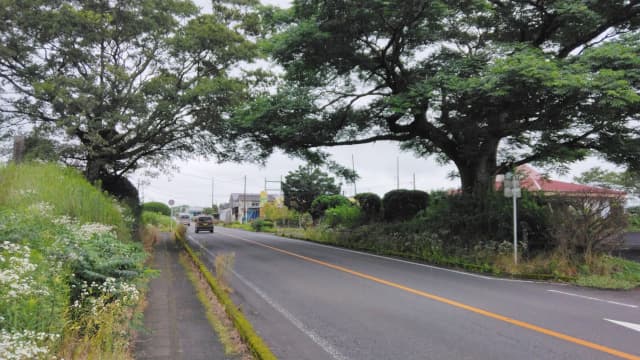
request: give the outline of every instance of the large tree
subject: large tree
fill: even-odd
[[[310,165],[301,166],[296,170],[288,173],[282,185],[284,197],[284,202],[286,206],[302,213],[309,211],[312,203],[315,198],[321,195],[332,195],[340,193],[340,185],[335,183],[334,179],[326,173],[320,170],[317,166]]]
[[[0,76],[3,92],[0,98],[0,113],[4,122],[14,126],[22,124],[65,145],[64,160],[82,168],[89,180],[102,182],[103,187],[115,193],[132,192],[122,181],[125,175],[141,168],[163,169],[175,158],[196,155],[226,159],[233,156],[219,150],[220,138],[226,131],[225,122],[230,110],[246,98],[247,80],[230,74],[240,62],[251,60],[255,55],[256,46],[246,39],[246,29],[241,22],[245,7],[253,1],[215,1],[213,14],[200,14],[198,9],[190,0],[24,0],[20,1],[2,0],[0,6]]]
[[[275,33],[268,43],[272,56],[284,69],[283,81],[276,92],[260,98],[241,112],[239,118],[243,135],[251,135],[251,143],[266,149],[278,146],[293,154],[309,154],[309,149],[325,146],[359,144],[385,140],[399,142],[403,149],[453,162],[458,169],[463,193],[482,197],[492,190],[495,176],[518,165],[531,162],[563,164],[583,158],[587,153],[595,151],[614,161],[640,167],[639,96],[640,74],[640,0],[460,0],[456,1],[398,0],[373,1],[319,0],[294,0],[292,8],[277,16],[267,14]]]

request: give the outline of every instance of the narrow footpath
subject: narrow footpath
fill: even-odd
[[[205,359],[233,359],[224,355],[224,349],[211,325],[206,318],[205,309],[198,299],[194,288],[188,278],[184,268],[179,262],[179,255],[182,250],[180,246],[170,239],[168,234],[164,233],[155,248],[152,268],[160,270],[160,275],[156,278],[151,280],[147,298],[148,304],[144,312],[144,330],[140,332],[135,344],[135,358],[140,360],[147,359],[173,360],[186,359],[192,360]]]

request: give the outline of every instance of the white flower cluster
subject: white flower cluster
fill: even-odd
[[[42,344],[48,341],[55,341],[59,339],[60,334],[51,334],[26,330],[19,332],[9,332],[4,329],[0,329],[0,359],[13,360],[22,360],[42,358],[49,353],[48,347]]]
[[[10,298],[14,298],[25,295],[48,295],[48,291],[38,288],[36,283],[30,274],[37,269],[36,265],[31,263],[29,259],[31,251],[29,247],[5,241],[0,246],[0,293],[7,293],[4,295]]]
[[[50,203],[44,202],[37,202],[39,203],[35,203],[30,206],[29,205],[29,209],[40,214],[44,216],[50,216],[53,212],[54,208]]]
[[[88,309],[95,315],[104,309],[108,304],[112,303],[125,306],[136,304],[139,298],[140,293],[135,285],[125,282],[118,282],[115,278],[109,277],[102,283],[93,282],[89,284],[84,280],[80,286],[80,300],[76,300],[72,305],[73,308],[80,309],[84,307]]]
[[[65,226],[74,225],[76,223],[73,218],[69,217],[70,216],[62,215],[64,216],[60,216],[53,219],[53,222],[56,224]]]
[[[87,223],[89,224],[84,224],[79,227],[76,231],[78,235],[82,238],[90,238],[95,235],[111,233],[113,230],[113,226],[111,226],[99,223]]]

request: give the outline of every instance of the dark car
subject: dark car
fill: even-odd
[[[200,215],[195,218],[195,232],[197,233],[201,230],[205,230],[210,232],[213,233],[214,231],[213,218],[212,216],[204,215]]]

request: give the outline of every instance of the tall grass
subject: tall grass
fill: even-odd
[[[37,203],[43,202],[56,205],[51,209],[53,216],[67,216],[75,219],[82,223],[99,223],[113,225],[120,239],[130,239],[130,225],[133,220],[128,214],[126,207],[121,206],[118,202],[87,182],[85,178],[76,169],[50,164],[32,163],[19,165],[10,164],[0,170],[0,206],[17,210],[24,209]]]
[[[148,211],[143,211],[141,217],[142,223],[147,225],[151,225],[157,228],[161,231],[166,232],[170,231],[171,228],[176,226],[176,222],[170,217],[156,212]]]
[[[145,254],[140,243],[132,241],[130,230],[133,222],[127,209],[89,183],[75,170],[51,164],[27,164],[0,167],[0,344],[0,358],[31,359],[52,358],[56,356],[67,358],[130,358],[128,332],[134,306],[140,300],[138,289],[146,280],[144,265]]]

